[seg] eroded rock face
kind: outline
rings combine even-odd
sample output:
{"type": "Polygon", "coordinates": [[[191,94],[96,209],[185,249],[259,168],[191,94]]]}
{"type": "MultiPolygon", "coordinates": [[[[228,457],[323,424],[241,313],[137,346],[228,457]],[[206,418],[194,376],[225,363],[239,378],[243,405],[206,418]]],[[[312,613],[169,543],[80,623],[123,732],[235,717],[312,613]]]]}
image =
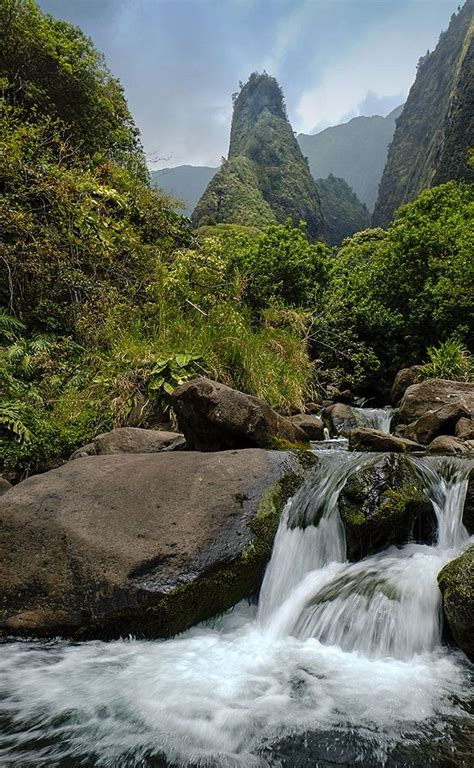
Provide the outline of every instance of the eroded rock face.
{"type": "Polygon", "coordinates": [[[474,662],[474,545],[457,558],[446,565],[438,575],[438,584],[442,594],[444,613],[454,638],[456,642],[470,660],[474,662]]]}
{"type": "Polygon", "coordinates": [[[279,440],[291,443],[308,442],[305,432],[286,418],[279,415],[261,400],[206,378],[202,377],[189,382],[176,389],[172,396],[173,406],[177,414],[180,428],[184,434],[188,448],[200,451],[218,451],[232,448],[261,447],[274,447],[279,440]]]}
{"type": "Polygon", "coordinates": [[[350,560],[357,560],[367,555],[381,550],[390,545],[406,543],[411,536],[417,541],[428,542],[434,538],[436,530],[436,519],[432,505],[425,494],[422,482],[407,459],[398,454],[385,454],[350,477],[339,497],[339,510],[346,529],[347,555],[350,560]]]}
{"type": "Polygon", "coordinates": [[[323,417],[328,425],[332,435],[346,435],[358,426],[357,420],[351,408],[347,404],[341,403],[336,403],[325,408],[323,412],[323,417]]]}
{"type": "Polygon", "coordinates": [[[418,365],[416,365],[399,370],[394,381],[391,392],[391,401],[394,406],[398,406],[408,387],[419,382],[422,376],[422,366],[418,365]]]}
{"type": "Polygon", "coordinates": [[[90,443],[74,452],[70,460],[95,455],[107,455],[125,453],[155,453],[163,451],[175,450],[184,446],[185,440],[182,434],[166,431],[128,427],[114,429],[110,432],[99,435],[90,443]]]}
{"type": "Polygon", "coordinates": [[[398,415],[398,424],[410,424],[423,416],[429,411],[435,411],[446,405],[455,403],[462,404],[467,411],[472,414],[474,410],[474,384],[440,379],[429,379],[422,382],[408,387],[402,399],[398,415]]]}
{"type": "Polygon", "coordinates": [[[362,451],[386,452],[403,453],[423,450],[423,446],[409,439],[388,434],[372,428],[359,427],[349,432],[349,447],[351,450],[362,451]]]}
{"type": "Polygon", "coordinates": [[[309,414],[296,414],[290,418],[291,423],[304,431],[307,440],[314,441],[319,441],[324,439],[324,422],[318,416],[309,414]]]}
{"type": "Polygon", "coordinates": [[[0,630],[11,633],[53,636],[59,634],[80,638],[115,637],[132,633],[149,637],[167,637],[229,607],[258,588],[272,545],[282,506],[301,481],[304,462],[316,461],[312,455],[254,449],[208,454],[193,452],[97,456],[71,462],[55,470],[29,478],[0,498],[0,527],[2,559],[0,563],[0,630]]]}
{"type": "Polygon", "coordinates": [[[7,492],[12,486],[12,484],[5,478],[1,475],[0,476],[0,496],[7,492]]]}
{"type": "Polygon", "coordinates": [[[419,418],[407,426],[403,436],[426,445],[440,435],[454,435],[456,426],[458,421],[463,418],[470,418],[470,412],[466,406],[461,402],[453,402],[443,406],[435,410],[429,410],[419,418]]]}

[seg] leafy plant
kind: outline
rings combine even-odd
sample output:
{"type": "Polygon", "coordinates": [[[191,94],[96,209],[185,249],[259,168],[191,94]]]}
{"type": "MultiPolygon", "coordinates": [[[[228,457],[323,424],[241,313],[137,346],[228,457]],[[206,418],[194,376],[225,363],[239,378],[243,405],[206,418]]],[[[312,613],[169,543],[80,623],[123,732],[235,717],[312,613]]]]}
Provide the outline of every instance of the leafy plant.
{"type": "Polygon", "coordinates": [[[462,381],[474,381],[474,359],[465,346],[457,337],[451,337],[436,347],[429,347],[427,351],[429,361],[423,367],[423,375],[428,378],[437,378],[462,381]]]}
{"type": "Polygon", "coordinates": [[[8,404],[0,404],[0,427],[11,433],[19,443],[30,443],[33,437],[31,432],[22,420],[21,409],[19,406],[8,404]]]}

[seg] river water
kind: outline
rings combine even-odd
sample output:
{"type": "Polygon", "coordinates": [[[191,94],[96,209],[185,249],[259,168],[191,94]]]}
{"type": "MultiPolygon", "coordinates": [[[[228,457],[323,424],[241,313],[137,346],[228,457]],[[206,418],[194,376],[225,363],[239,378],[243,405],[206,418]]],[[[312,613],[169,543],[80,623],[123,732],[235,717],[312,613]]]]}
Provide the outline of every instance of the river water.
{"type": "Polygon", "coordinates": [[[329,451],[321,453],[318,466],[284,511],[257,605],[241,603],[220,619],[199,626],[172,640],[70,643],[65,641],[11,642],[0,647],[0,765],[9,768],[144,767],[205,766],[209,768],[359,768],[471,768],[474,749],[472,667],[461,653],[442,645],[441,603],[435,577],[443,565],[470,543],[461,519],[471,461],[457,458],[413,458],[436,510],[439,538],[433,547],[411,543],[398,549],[394,547],[355,564],[346,563],[344,532],[337,509],[337,497],[348,476],[373,458],[369,455],[329,451]]]}

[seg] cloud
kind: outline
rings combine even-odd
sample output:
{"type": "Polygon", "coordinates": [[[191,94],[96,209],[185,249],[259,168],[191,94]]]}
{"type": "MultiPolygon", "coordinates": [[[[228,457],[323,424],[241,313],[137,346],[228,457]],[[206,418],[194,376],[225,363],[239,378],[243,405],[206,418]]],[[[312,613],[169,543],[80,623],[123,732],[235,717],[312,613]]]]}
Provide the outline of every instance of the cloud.
{"type": "Polygon", "coordinates": [[[312,132],[360,114],[368,114],[367,110],[388,111],[404,100],[416,73],[416,63],[428,47],[433,47],[441,30],[429,23],[424,4],[411,4],[402,12],[371,29],[355,44],[343,51],[315,76],[316,85],[305,90],[301,95],[296,105],[296,128],[303,132],[312,132]]]}

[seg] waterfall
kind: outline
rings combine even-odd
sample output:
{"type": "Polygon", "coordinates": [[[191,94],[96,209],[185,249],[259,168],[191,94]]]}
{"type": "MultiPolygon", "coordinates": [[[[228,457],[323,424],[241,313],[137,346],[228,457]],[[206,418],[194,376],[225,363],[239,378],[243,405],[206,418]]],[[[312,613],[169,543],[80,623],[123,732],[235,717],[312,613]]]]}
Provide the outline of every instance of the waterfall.
{"type": "Polygon", "coordinates": [[[374,455],[321,450],[317,467],[284,510],[257,605],[242,602],[232,611],[170,640],[69,643],[64,640],[4,643],[0,657],[0,764],[9,768],[47,768],[68,765],[129,767],[294,768],[302,766],[369,765],[373,768],[414,768],[420,766],[466,768],[471,764],[470,721],[470,667],[461,654],[442,646],[440,598],[435,578],[442,566],[466,546],[470,539],[461,521],[468,476],[474,462],[464,458],[410,457],[422,478],[438,519],[438,537],[435,546],[413,544],[391,548],[356,563],[347,563],[344,532],[338,510],[338,497],[348,477],[374,459],[374,455]]]}
{"type": "Polygon", "coordinates": [[[390,407],[380,408],[362,408],[350,407],[356,419],[360,426],[367,427],[389,434],[392,418],[394,413],[394,409],[390,407]]]}

